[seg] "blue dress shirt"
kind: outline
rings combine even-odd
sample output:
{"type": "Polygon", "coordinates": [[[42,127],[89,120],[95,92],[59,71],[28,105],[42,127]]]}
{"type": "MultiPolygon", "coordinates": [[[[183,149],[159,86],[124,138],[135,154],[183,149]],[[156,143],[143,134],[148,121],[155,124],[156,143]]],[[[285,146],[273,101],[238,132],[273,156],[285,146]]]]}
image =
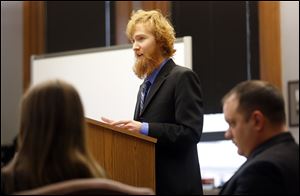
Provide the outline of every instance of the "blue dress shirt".
{"type": "MultiPolygon", "coordinates": [[[[155,80],[158,74],[162,68],[166,63],[169,59],[169,58],[163,61],[159,67],[160,68],[155,69],[145,80],[144,82],[149,81],[150,81],[151,84],[148,91],[149,92],[153,83],[155,80]]],[[[140,132],[141,134],[148,135],[149,129],[149,124],[146,122],[142,122],[142,124],[140,132]]]]}

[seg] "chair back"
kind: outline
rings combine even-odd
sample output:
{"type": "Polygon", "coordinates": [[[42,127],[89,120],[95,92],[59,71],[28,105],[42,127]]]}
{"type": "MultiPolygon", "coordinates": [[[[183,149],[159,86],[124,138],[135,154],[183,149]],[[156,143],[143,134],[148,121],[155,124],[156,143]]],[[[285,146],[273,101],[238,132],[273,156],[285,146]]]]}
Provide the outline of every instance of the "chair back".
{"type": "Polygon", "coordinates": [[[19,195],[101,195],[125,195],[123,194],[132,195],[155,195],[154,191],[149,188],[132,186],[119,182],[113,180],[96,178],[94,179],[79,179],[71,180],[55,183],[41,187],[30,190],[27,190],[15,193],[19,195]]]}

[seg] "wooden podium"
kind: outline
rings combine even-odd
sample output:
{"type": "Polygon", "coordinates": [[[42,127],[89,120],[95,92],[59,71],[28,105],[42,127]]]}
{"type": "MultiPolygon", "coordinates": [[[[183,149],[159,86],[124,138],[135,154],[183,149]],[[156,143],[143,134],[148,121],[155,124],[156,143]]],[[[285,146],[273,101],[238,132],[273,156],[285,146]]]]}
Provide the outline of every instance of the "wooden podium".
{"type": "Polygon", "coordinates": [[[143,187],[151,187],[155,192],[155,144],[157,139],[140,134],[135,133],[119,128],[101,122],[86,118],[87,128],[87,139],[88,147],[94,157],[105,170],[108,178],[132,185],[143,187]]]}

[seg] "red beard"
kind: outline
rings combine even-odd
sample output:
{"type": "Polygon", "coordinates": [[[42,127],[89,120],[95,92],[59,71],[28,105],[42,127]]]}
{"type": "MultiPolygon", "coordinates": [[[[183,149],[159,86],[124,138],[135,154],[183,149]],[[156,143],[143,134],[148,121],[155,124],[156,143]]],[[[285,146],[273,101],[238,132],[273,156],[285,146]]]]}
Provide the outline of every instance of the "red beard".
{"type": "Polygon", "coordinates": [[[156,54],[155,54],[148,56],[144,54],[140,57],[137,57],[133,68],[134,73],[141,79],[145,78],[146,77],[151,74],[154,70],[155,69],[159,66],[159,56],[156,54]]]}

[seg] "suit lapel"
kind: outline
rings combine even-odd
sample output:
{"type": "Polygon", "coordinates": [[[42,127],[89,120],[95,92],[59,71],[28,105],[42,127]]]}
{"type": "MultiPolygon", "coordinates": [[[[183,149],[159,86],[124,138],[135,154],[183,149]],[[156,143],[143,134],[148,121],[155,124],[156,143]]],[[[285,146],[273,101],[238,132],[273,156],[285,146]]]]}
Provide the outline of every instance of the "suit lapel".
{"type": "Polygon", "coordinates": [[[138,94],[137,95],[137,99],[135,109],[134,116],[134,120],[139,120],[139,112],[140,106],[139,108],[140,100],[140,96],[142,83],[139,88],[138,94]]]}
{"type": "Polygon", "coordinates": [[[151,87],[146,98],[146,100],[145,105],[141,114],[143,114],[143,113],[147,107],[151,102],[151,101],[155,95],[159,90],[162,85],[166,79],[168,75],[174,67],[175,65],[174,61],[171,58],[164,66],[160,71],[151,87]]]}

